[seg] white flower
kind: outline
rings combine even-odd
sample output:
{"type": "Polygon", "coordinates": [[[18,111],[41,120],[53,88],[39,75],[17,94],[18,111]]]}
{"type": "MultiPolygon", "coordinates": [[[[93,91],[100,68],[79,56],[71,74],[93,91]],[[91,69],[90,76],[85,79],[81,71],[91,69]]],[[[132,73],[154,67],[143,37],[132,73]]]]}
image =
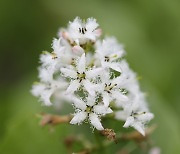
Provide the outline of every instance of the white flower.
{"type": "Polygon", "coordinates": [[[102,66],[106,68],[110,68],[119,72],[121,72],[120,64],[117,62],[115,61],[122,57],[125,53],[122,46],[118,44],[116,39],[114,38],[107,38],[105,39],[101,42],[102,41],[97,41],[96,44],[96,59],[100,61],[102,66]]]}
{"type": "Polygon", "coordinates": [[[73,119],[69,122],[72,124],[81,124],[84,120],[88,118],[92,126],[93,126],[98,130],[102,130],[104,129],[100,121],[100,117],[113,112],[110,108],[106,108],[103,104],[97,104],[97,102],[95,102],[95,97],[90,96],[87,98],[87,102],[84,102],[84,101],[72,96],[71,97],[73,102],[76,109],[79,109],[74,115],[73,119]]]}
{"type": "Polygon", "coordinates": [[[43,52],[40,57],[41,67],[38,68],[39,72],[39,77],[41,81],[47,82],[52,80],[53,79],[53,75],[58,69],[59,62],[54,53],[44,52],[43,52]]]}
{"type": "Polygon", "coordinates": [[[122,105],[122,107],[124,103],[128,101],[128,97],[120,91],[121,89],[121,85],[122,79],[120,75],[119,77],[112,79],[110,79],[110,74],[107,70],[107,72],[103,71],[105,72],[101,77],[101,83],[97,85],[97,91],[102,94],[103,102],[106,107],[108,107],[110,102],[114,100],[115,100],[115,102],[122,105]]]}
{"type": "Polygon", "coordinates": [[[40,61],[42,65],[42,67],[47,67],[45,68],[50,67],[53,69],[55,68],[55,66],[58,62],[58,61],[53,53],[50,53],[46,51],[44,51],[40,56],[40,61]]]}
{"type": "MultiPolygon", "coordinates": [[[[62,91],[63,89],[67,88],[67,82],[65,82],[61,80],[58,81],[52,80],[51,83],[37,83],[33,85],[31,92],[34,96],[36,96],[40,98],[40,102],[41,100],[45,105],[49,106],[52,105],[51,101],[50,99],[52,95],[59,91],[62,91]]],[[[61,92],[61,96],[65,97],[65,95],[61,92]]]]}
{"type": "Polygon", "coordinates": [[[127,119],[123,127],[127,128],[128,127],[130,126],[133,127],[138,131],[144,136],[145,136],[145,129],[144,125],[152,119],[153,119],[154,115],[152,113],[140,112],[138,113],[131,113],[133,114],[129,117],[127,119]]]}
{"type": "Polygon", "coordinates": [[[78,17],[76,17],[73,22],[70,22],[68,27],[67,32],[69,34],[67,34],[70,40],[70,41],[75,42],[79,45],[80,44],[84,44],[89,41],[94,41],[92,42],[96,41],[97,37],[99,37],[101,33],[100,29],[97,29],[99,25],[96,21],[96,19],[92,18],[88,18],[86,22],[84,22],[78,17]]]}
{"type": "Polygon", "coordinates": [[[57,110],[57,106],[61,106],[62,102],[71,103],[75,108],[75,113],[73,118],[70,123],[73,124],[80,124],[85,120],[89,120],[93,127],[99,130],[103,130],[104,129],[101,123],[101,116],[105,116],[113,111],[109,107],[111,103],[115,109],[114,113],[116,119],[125,121],[124,127],[133,127],[139,131],[140,133],[144,135],[144,125],[153,118],[153,114],[149,112],[144,93],[140,89],[136,74],[130,68],[128,64],[124,59],[125,52],[122,46],[118,43],[116,39],[112,37],[106,38],[103,41],[98,38],[101,34],[101,29],[99,29],[99,25],[94,18],[89,18],[85,21],[83,21],[78,17],[72,22],[70,22],[67,28],[60,29],[58,38],[53,40],[52,47],[53,51],[51,53],[47,52],[43,52],[40,57],[39,77],[40,83],[33,85],[32,94],[38,97],[47,106],[54,104],[57,110]]]}
{"type": "Polygon", "coordinates": [[[46,82],[51,82],[53,79],[54,70],[49,68],[39,67],[39,77],[41,81],[46,82]]]}
{"type": "Polygon", "coordinates": [[[61,37],[62,38],[57,39],[54,39],[53,42],[52,47],[54,51],[55,52],[53,52],[61,65],[70,65],[73,61],[73,59],[77,57],[75,53],[74,55],[74,53],[71,46],[70,45],[67,40],[66,40],[61,37]]]}
{"type": "Polygon", "coordinates": [[[72,80],[68,88],[67,89],[67,93],[72,93],[78,89],[81,85],[88,91],[88,93],[94,96],[95,95],[94,84],[90,80],[96,77],[100,74],[101,74],[103,69],[101,68],[93,68],[89,70],[86,70],[86,61],[85,52],[79,59],[77,62],[77,63],[76,67],[71,66],[68,68],[61,68],[61,71],[65,77],[70,77],[72,80]]]}

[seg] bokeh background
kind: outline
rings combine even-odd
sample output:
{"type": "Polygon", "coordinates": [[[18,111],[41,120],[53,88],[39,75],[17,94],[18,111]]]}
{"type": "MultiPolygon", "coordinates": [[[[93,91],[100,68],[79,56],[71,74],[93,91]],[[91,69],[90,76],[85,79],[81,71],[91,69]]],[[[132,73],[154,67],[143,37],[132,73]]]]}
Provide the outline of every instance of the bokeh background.
{"type": "MultiPolygon", "coordinates": [[[[62,142],[64,137],[73,132],[75,127],[71,126],[63,125],[57,127],[54,132],[50,132],[47,128],[41,128],[39,125],[39,120],[35,115],[45,110],[30,93],[32,83],[37,80],[37,70],[39,54],[44,50],[51,51],[51,46],[52,40],[56,35],[58,28],[66,26],[68,22],[78,16],[82,18],[93,17],[97,19],[104,33],[108,35],[114,35],[124,45],[127,52],[127,59],[132,69],[136,71],[141,78],[140,82],[143,90],[148,94],[148,100],[151,111],[155,113],[155,119],[151,122],[159,125],[152,136],[154,144],[160,147],[163,154],[180,154],[180,0],[153,0],[149,1],[141,0],[76,0],[72,1],[68,0],[0,0],[0,88],[0,154],[34,154],[65,153],[67,152],[62,142]]],[[[113,153],[111,149],[105,153],[113,153]]]]}

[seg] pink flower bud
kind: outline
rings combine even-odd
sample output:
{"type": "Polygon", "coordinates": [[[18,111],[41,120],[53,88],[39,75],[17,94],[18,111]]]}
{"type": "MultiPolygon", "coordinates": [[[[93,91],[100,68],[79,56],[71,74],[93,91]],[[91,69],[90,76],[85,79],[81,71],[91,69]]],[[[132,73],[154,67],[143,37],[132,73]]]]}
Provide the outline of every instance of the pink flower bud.
{"type": "Polygon", "coordinates": [[[82,49],[79,45],[74,45],[76,46],[72,47],[73,54],[74,53],[78,55],[80,55],[84,53],[83,47],[82,49]]]}

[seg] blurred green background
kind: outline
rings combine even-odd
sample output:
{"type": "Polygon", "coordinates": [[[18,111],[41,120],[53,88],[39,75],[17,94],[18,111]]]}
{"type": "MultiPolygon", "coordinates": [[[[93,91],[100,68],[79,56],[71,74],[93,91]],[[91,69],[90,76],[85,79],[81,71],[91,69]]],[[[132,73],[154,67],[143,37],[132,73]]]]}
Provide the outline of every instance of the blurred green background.
{"type": "MultiPolygon", "coordinates": [[[[155,118],[152,122],[158,125],[157,130],[153,133],[152,137],[154,144],[160,147],[163,154],[180,154],[180,63],[180,0],[153,0],[149,1],[145,0],[76,0],[72,1],[68,0],[0,0],[0,87],[0,154],[37,154],[41,153],[46,154],[67,153],[67,152],[62,142],[64,137],[69,134],[73,134],[75,126],[62,125],[57,127],[53,133],[49,132],[48,128],[42,128],[38,125],[39,121],[34,114],[46,110],[29,92],[33,81],[37,80],[37,68],[39,55],[43,49],[51,51],[51,46],[52,40],[56,35],[58,28],[67,25],[68,21],[74,19],[77,15],[82,18],[93,17],[97,19],[104,33],[108,35],[113,35],[124,45],[127,52],[127,58],[130,65],[138,74],[142,79],[140,80],[142,88],[148,95],[149,106],[155,114],[155,118]]],[[[105,153],[113,153],[111,149],[105,153]]],[[[89,133],[92,131],[88,129],[89,133]]]]}

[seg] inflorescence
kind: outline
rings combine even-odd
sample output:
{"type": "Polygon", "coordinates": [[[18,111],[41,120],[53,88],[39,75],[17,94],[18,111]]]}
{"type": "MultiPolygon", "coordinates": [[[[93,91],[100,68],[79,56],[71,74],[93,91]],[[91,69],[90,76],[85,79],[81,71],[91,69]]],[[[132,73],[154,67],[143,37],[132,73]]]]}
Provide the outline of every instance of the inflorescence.
{"type": "Polygon", "coordinates": [[[124,127],[133,127],[143,135],[145,135],[145,124],[153,118],[153,114],[149,112],[144,93],[141,92],[136,74],[129,68],[128,64],[124,58],[125,52],[123,48],[114,37],[105,37],[102,41],[100,38],[102,32],[95,18],[89,18],[85,21],[83,21],[78,17],[76,17],[73,22],[69,22],[68,27],[60,30],[58,34],[58,38],[53,40],[52,46],[53,52],[43,52],[40,57],[41,66],[39,68],[39,76],[40,82],[33,85],[32,94],[40,98],[43,103],[48,106],[54,104],[57,102],[67,102],[72,104],[75,110],[74,116],[70,122],[72,124],[80,124],[84,121],[87,121],[98,130],[104,130],[100,118],[112,113],[116,119],[125,121],[124,127]]]}

